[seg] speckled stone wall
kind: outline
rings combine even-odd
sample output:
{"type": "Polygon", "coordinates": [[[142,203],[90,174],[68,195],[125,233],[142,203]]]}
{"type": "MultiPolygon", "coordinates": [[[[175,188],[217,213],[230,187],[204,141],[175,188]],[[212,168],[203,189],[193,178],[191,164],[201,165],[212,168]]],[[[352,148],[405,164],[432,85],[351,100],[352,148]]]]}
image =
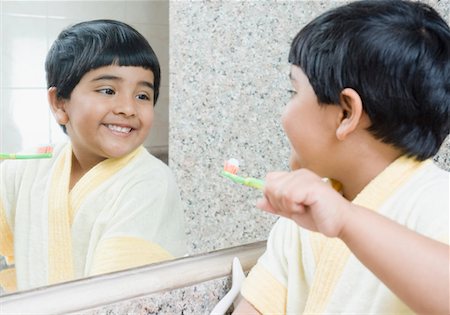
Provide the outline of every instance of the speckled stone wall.
{"type": "MultiPolygon", "coordinates": [[[[170,4],[170,107],[169,164],[176,174],[185,206],[191,254],[198,253],[265,239],[275,219],[255,208],[255,202],[260,195],[259,191],[232,183],[218,176],[224,160],[234,156],[241,161],[240,174],[261,178],[268,170],[286,170],[289,148],[280,124],[280,114],[289,97],[287,90],[291,87],[288,78],[289,67],[287,58],[291,40],[306,23],[325,10],[346,3],[342,1],[204,1],[197,2],[175,1],[170,4]]],[[[449,1],[431,0],[427,0],[449,21],[449,1]]],[[[444,157],[439,162],[444,164],[444,157]]]]}

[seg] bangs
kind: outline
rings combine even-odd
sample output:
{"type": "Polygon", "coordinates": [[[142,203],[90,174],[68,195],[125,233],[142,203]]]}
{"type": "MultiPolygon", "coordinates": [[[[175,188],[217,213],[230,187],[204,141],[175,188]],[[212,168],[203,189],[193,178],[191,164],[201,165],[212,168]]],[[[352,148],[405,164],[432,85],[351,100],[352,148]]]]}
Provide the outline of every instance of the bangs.
{"type": "Polygon", "coordinates": [[[335,44],[326,34],[322,34],[314,29],[314,23],[312,23],[301,30],[296,36],[292,42],[288,58],[289,63],[300,67],[308,79],[316,94],[320,104],[331,104],[339,102],[339,91],[343,88],[342,67],[345,56],[342,49],[337,48],[335,44]],[[321,88],[327,85],[327,89],[321,88]]]}
{"type": "MultiPolygon", "coordinates": [[[[135,42],[130,42],[123,44],[103,47],[97,52],[98,56],[92,64],[92,68],[98,68],[104,66],[114,65],[123,66],[131,66],[142,67],[153,72],[159,72],[159,65],[154,58],[154,54],[151,50],[150,46],[143,45],[135,42]]],[[[155,77],[158,73],[154,73],[155,77]]]]}

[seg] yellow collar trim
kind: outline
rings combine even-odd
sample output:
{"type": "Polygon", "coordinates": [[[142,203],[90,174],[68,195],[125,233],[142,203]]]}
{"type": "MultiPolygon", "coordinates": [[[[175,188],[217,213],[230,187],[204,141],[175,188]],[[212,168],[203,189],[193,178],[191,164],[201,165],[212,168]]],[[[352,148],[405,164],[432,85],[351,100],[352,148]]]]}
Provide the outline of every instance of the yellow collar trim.
{"type": "Polygon", "coordinates": [[[49,258],[48,276],[49,284],[60,282],[73,278],[73,266],[71,238],[68,211],[68,194],[70,178],[71,164],[71,151],[70,146],[66,146],[56,160],[53,172],[49,194],[48,205],[48,226],[49,236],[48,244],[49,258]]]}
{"type": "Polygon", "coordinates": [[[405,157],[402,156],[392,163],[369,183],[355,198],[352,202],[358,205],[377,211],[386,200],[400,187],[418,170],[426,165],[432,163],[431,159],[421,162],[414,159],[405,157]]]}

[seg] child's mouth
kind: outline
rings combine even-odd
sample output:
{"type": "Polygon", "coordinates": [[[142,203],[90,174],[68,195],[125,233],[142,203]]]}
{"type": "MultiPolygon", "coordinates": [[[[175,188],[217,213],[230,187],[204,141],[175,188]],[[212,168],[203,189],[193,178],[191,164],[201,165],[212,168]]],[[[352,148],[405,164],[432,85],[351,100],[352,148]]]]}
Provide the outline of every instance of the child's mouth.
{"type": "Polygon", "coordinates": [[[124,127],[116,125],[108,124],[105,126],[112,131],[117,132],[124,133],[126,134],[131,132],[132,128],[130,127],[124,127]]]}

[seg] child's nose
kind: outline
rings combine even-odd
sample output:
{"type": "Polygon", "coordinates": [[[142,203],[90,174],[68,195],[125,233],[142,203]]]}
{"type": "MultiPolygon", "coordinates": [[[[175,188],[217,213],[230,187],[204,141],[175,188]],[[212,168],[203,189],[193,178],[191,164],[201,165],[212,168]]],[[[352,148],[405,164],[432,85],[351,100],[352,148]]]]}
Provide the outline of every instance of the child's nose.
{"type": "Polygon", "coordinates": [[[137,101],[133,98],[128,97],[126,98],[124,97],[117,100],[113,110],[115,114],[121,114],[127,116],[132,116],[136,114],[136,110],[135,101],[137,101]]]}

